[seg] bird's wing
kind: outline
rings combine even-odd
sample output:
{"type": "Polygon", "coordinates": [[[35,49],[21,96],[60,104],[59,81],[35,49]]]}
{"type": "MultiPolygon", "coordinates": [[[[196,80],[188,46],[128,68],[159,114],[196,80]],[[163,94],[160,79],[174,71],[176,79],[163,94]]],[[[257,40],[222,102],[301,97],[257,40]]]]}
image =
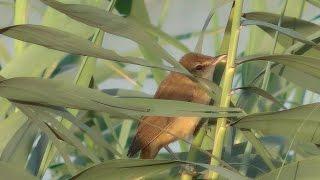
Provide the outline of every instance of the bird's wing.
{"type": "MultiPolygon", "coordinates": [[[[129,154],[136,154],[139,150],[143,149],[156,139],[164,131],[161,129],[166,129],[174,122],[174,118],[170,117],[151,116],[147,116],[142,118],[138,127],[136,135],[130,147],[131,151],[129,149],[129,154]]],[[[170,73],[166,79],[162,81],[154,97],[156,99],[180,100],[181,101],[189,101],[189,102],[193,100],[194,92],[197,88],[197,84],[185,76],[177,73],[170,73]]]]}
{"type": "Polygon", "coordinates": [[[157,91],[154,96],[155,99],[166,99],[171,100],[188,101],[192,101],[195,89],[197,85],[197,84],[187,77],[178,73],[170,73],[167,78],[161,82],[157,91]]]}

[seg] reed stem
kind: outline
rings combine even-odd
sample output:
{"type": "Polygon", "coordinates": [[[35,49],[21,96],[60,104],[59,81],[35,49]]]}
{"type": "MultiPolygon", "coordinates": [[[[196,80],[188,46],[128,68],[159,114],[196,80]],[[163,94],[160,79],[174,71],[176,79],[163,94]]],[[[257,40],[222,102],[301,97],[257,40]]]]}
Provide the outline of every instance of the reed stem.
{"type": "MultiPolygon", "coordinates": [[[[240,28],[240,20],[242,12],[243,0],[235,0],[234,12],[232,22],[230,41],[228,51],[228,55],[226,64],[225,73],[223,77],[223,81],[222,92],[220,103],[220,107],[229,107],[231,99],[231,91],[235,69],[235,60],[237,52],[240,28]]],[[[212,154],[214,157],[221,158],[224,141],[224,137],[226,132],[226,128],[227,118],[218,118],[216,133],[212,154]]],[[[215,172],[211,171],[209,173],[209,179],[217,179],[219,175],[215,172]]],[[[219,165],[218,161],[212,158],[211,161],[211,165],[219,165]]]]}

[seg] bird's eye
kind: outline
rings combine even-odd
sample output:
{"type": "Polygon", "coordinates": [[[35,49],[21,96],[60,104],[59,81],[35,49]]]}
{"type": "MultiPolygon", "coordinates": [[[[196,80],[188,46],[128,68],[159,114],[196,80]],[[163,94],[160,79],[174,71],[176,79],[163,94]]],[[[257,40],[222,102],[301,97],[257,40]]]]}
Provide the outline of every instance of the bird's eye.
{"type": "Polygon", "coordinates": [[[197,65],[195,68],[195,70],[202,70],[203,68],[203,66],[201,65],[197,65]]]}

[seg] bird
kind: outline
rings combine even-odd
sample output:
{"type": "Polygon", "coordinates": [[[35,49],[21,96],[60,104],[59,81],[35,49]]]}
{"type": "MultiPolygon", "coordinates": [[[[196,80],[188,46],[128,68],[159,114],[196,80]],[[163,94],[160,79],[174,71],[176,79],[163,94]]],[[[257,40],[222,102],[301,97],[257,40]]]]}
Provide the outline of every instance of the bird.
{"type": "MultiPolygon", "coordinates": [[[[154,159],[158,153],[160,149],[177,140],[180,138],[184,138],[190,136],[194,131],[201,118],[199,117],[173,117],[151,116],[143,116],[140,120],[136,133],[130,145],[127,156],[132,157],[140,151],[140,159],[154,159]]],[[[203,104],[209,104],[211,98],[203,88],[199,84],[188,77],[187,76],[177,72],[170,72],[164,80],[160,84],[154,96],[154,99],[160,99],[184,101],[203,104]]],[[[227,58],[225,54],[214,57],[205,55],[198,53],[192,52],[185,54],[178,62],[192,74],[197,77],[208,79],[212,76],[216,65],[227,58]]]]}

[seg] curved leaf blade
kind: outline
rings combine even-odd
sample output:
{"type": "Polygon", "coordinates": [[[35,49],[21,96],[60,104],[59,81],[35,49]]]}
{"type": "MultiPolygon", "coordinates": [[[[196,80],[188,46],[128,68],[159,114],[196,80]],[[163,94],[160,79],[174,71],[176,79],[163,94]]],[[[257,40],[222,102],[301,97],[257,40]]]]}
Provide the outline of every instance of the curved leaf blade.
{"type": "Polygon", "coordinates": [[[21,169],[17,169],[16,167],[11,164],[6,163],[2,162],[0,162],[0,169],[1,177],[5,179],[19,179],[32,180],[36,180],[37,178],[26,172],[21,169]]]}
{"type": "Polygon", "coordinates": [[[32,25],[22,25],[12,26],[0,29],[0,33],[13,38],[32,43],[47,47],[53,49],[79,55],[90,56],[114,61],[119,62],[135,64],[150,67],[155,67],[168,70],[170,69],[173,70],[172,68],[164,66],[157,65],[153,65],[144,60],[139,58],[129,57],[123,57],[110,50],[105,49],[101,47],[96,46],[90,41],[82,38],[76,35],[53,28],[39,25],[32,25]]]}
{"type": "MultiPolygon", "coordinates": [[[[299,74],[291,74],[292,76],[286,76],[284,77],[288,78],[292,79],[295,83],[299,84],[302,83],[293,79],[296,78],[300,79],[299,78],[298,76],[303,77],[309,77],[319,79],[320,77],[320,59],[316,58],[298,55],[260,55],[256,56],[251,56],[239,58],[237,64],[240,64],[252,61],[262,60],[265,61],[271,61],[279,63],[287,66],[294,70],[299,72],[299,74]]],[[[304,87],[308,88],[311,86],[305,86],[304,87]]],[[[318,92],[320,89],[317,89],[318,92]]],[[[275,71],[275,69],[272,70],[275,71]]]]}
{"type": "Polygon", "coordinates": [[[272,95],[266,91],[260,88],[252,86],[247,86],[243,87],[240,87],[233,89],[233,91],[240,90],[248,91],[256,94],[265,98],[278,105],[282,107],[284,107],[282,103],[281,103],[274,97],[272,95]]]}
{"type": "Polygon", "coordinates": [[[149,176],[154,175],[158,173],[178,166],[182,164],[182,163],[174,161],[166,160],[135,160],[131,159],[127,160],[118,160],[111,160],[101,164],[95,166],[83,171],[77,175],[71,178],[75,180],[98,179],[105,179],[107,175],[109,179],[134,179],[145,178],[149,176]]]}
{"type": "Polygon", "coordinates": [[[125,18],[115,15],[111,13],[106,13],[101,9],[90,6],[75,4],[66,4],[53,0],[41,0],[42,2],[55,9],[78,21],[82,22],[90,26],[99,28],[108,33],[127,38],[132,40],[143,46],[147,47],[148,51],[152,52],[168,62],[175,67],[185,73],[189,72],[178,62],[161,47],[144,29],[140,27],[138,23],[131,18],[125,18]]]}
{"type": "Polygon", "coordinates": [[[279,179],[284,180],[298,180],[309,179],[313,179],[320,176],[320,172],[315,170],[320,168],[320,158],[319,156],[315,156],[310,158],[295,162],[288,164],[281,168],[279,168],[263,175],[257,178],[259,180],[279,179]],[[277,179],[278,173],[279,177],[277,179]],[[281,172],[279,175],[280,170],[281,172]]]}
{"type": "Polygon", "coordinates": [[[54,80],[46,80],[34,78],[12,78],[0,82],[0,96],[4,97],[12,101],[17,101],[21,103],[30,103],[35,105],[54,106],[60,106],[86,110],[105,111],[115,114],[130,115],[134,116],[149,115],[174,116],[195,116],[206,117],[229,116],[233,117],[242,115],[241,109],[235,108],[223,108],[200,104],[181,101],[168,100],[145,98],[126,98],[114,97],[93,89],[77,86],[54,80]]]}
{"type": "Polygon", "coordinates": [[[245,26],[250,25],[256,25],[262,27],[271,28],[271,29],[279,31],[279,32],[288,36],[299,41],[309,45],[314,46],[317,48],[320,48],[320,46],[315,43],[314,42],[309,40],[305,37],[299,33],[291,29],[287,28],[280,27],[276,25],[262,21],[254,20],[243,20],[241,23],[241,25],[245,26]]]}
{"type": "Polygon", "coordinates": [[[149,179],[153,175],[157,174],[166,170],[169,170],[175,167],[188,164],[197,166],[215,171],[216,171],[224,177],[232,179],[240,179],[242,180],[249,179],[241,175],[219,166],[211,166],[206,164],[189,162],[180,161],[164,160],[152,160],[130,159],[121,159],[117,160],[111,160],[101,164],[92,167],[79,173],[79,174],[71,178],[75,180],[81,179],[79,180],[94,179],[92,178],[99,179],[105,179],[106,175],[111,179],[139,179],[149,177],[149,179]]]}
{"type": "Polygon", "coordinates": [[[288,138],[292,138],[301,124],[304,123],[303,127],[297,136],[296,141],[301,142],[311,142],[316,144],[320,143],[320,135],[319,137],[320,130],[317,128],[320,124],[320,118],[319,120],[320,112],[320,103],[315,103],[313,104],[305,105],[295,108],[277,112],[263,113],[259,113],[242,117],[238,122],[234,124],[235,127],[240,128],[260,130],[263,134],[268,135],[277,135],[284,136],[288,138]]]}
{"type": "MultiPolygon", "coordinates": [[[[281,27],[286,28],[288,28],[294,30],[303,36],[307,36],[312,34],[320,29],[320,26],[309,21],[306,21],[298,18],[286,16],[283,16],[282,19],[281,27]]],[[[276,14],[264,12],[251,12],[247,13],[244,13],[243,17],[249,20],[256,20],[265,22],[277,25],[279,19],[281,15],[280,14],[276,14]]],[[[261,27],[262,29],[271,35],[275,32],[273,29],[269,29],[264,27],[261,27]]]]}

